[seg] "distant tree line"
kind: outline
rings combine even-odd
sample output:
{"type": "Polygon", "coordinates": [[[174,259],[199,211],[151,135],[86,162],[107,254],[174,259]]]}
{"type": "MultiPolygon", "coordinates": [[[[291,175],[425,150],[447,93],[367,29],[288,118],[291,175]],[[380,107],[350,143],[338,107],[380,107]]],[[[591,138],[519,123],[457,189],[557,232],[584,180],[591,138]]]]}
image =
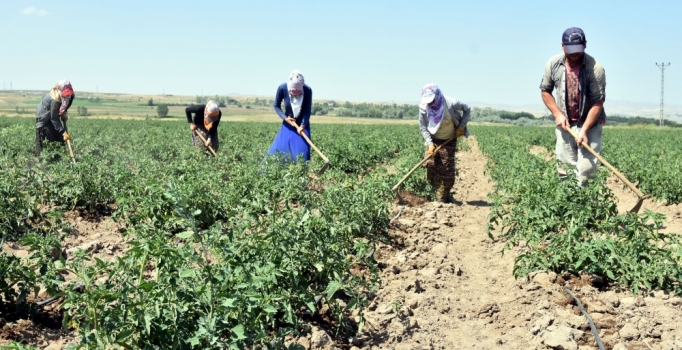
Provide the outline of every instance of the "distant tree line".
{"type": "Polygon", "coordinates": [[[196,96],[195,101],[198,104],[205,104],[210,100],[212,100],[217,103],[219,107],[225,107],[228,105],[234,105],[240,107],[241,107],[241,105],[237,100],[233,99],[228,96],[221,96],[215,95],[214,97],[200,96],[196,96]]]}
{"type": "Polygon", "coordinates": [[[78,96],[74,99],[77,100],[83,100],[88,101],[92,103],[100,103],[103,101],[119,101],[115,99],[102,99],[99,97],[95,96],[81,97],[78,96]]]}
{"type": "Polygon", "coordinates": [[[15,106],[15,113],[18,114],[27,114],[31,112],[28,112],[26,108],[21,108],[21,109],[17,106],[15,106]]]}
{"type": "Polygon", "coordinates": [[[388,104],[366,103],[351,104],[351,103],[347,101],[335,110],[338,116],[369,118],[400,119],[417,119],[419,115],[419,109],[417,105],[403,104],[388,104]]]}
{"type": "MultiPolygon", "coordinates": [[[[659,119],[654,118],[634,117],[628,117],[617,115],[612,116],[607,116],[607,124],[626,125],[659,125],[659,119]]],[[[665,127],[666,126],[676,128],[682,127],[682,124],[672,121],[664,119],[663,123],[665,127]]]]}

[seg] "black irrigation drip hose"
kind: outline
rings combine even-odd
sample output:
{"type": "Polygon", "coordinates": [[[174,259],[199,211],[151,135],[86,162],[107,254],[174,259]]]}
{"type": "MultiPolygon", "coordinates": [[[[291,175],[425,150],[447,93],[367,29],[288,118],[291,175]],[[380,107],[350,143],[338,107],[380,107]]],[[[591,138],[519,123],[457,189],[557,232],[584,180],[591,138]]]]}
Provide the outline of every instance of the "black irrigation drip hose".
{"type": "Polygon", "coordinates": [[[580,301],[579,300],[571,291],[568,287],[565,287],[565,289],[568,293],[576,302],[580,310],[587,319],[598,346],[600,350],[605,350],[605,349],[598,334],[598,331],[591,318],[584,308],[580,301]]]}
{"type": "MultiPolygon", "coordinates": [[[[54,296],[48,299],[38,303],[36,305],[40,307],[51,303],[55,301],[62,296],[56,295],[58,296],[54,296]]],[[[74,287],[73,291],[77,291],[84,288],[84,284],[80,284],[75,287],[74,287]]]]}

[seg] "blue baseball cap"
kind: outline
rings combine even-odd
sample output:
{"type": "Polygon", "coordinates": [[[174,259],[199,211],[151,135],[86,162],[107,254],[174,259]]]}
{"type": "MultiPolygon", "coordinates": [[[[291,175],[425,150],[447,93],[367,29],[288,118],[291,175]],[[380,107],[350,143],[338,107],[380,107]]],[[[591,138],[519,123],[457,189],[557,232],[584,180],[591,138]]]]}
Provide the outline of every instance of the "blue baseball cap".
{"type": "Polygon", "coordinates": [[[565,30],[562,37],[562,43],[564,44],[567,54],[571,54],[575,53],[584,52],[585,48],[586,38],[584,33],[581,28],[573,27],[565,30]]]}

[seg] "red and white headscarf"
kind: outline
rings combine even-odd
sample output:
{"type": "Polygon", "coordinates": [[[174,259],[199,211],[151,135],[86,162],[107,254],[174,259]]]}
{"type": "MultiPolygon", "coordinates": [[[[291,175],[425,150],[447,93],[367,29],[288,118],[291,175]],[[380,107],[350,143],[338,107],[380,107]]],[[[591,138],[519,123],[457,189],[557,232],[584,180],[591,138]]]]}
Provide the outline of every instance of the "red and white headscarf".
{"type": "Polygon", "coordinates": [[[60,110],[59,114],[62,115],[66,112],[70,101],[73,97],[74,92],[70,81],[66,79],[63,79],[58,81],[58,82],[53,89],[57,91],[59,98],[60,99],[56,99],[61,102],[60,110]]]}
{"type": "Polygon", "coordinates": [[[303,87],[305,83],[304,77],[300,71],[296,69],[296,70],[292,71],[287,82],[287,87],[290,94],[296,96],[300,95],[303,91],[303,87]]]}

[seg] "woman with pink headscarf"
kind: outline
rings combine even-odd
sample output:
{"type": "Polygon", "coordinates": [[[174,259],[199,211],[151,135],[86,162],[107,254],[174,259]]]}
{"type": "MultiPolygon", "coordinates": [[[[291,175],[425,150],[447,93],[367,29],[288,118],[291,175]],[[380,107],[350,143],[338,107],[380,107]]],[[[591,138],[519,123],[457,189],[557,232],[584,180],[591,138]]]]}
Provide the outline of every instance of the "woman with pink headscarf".
{"type": "Polygon", "coordinates": [[[450,194],[455,181],[455,162],[456,140],[450,142],[441,148],[434,154],[436,147],[442,145],[448,140],[462,136],[470,136],[466,126],[470,118],[470,107],[458,100],[443,95],[439,88],[432,82],[423,87],[421,95],[419,126],[426,145],[426,155],[434,155],[431,159],[425,163],[427,170],[427,178],[436,190],[437,199],[445,204],[455,202],[450,194]]]}
{"type": "Polygon", "coordinates": [[[271,146],[268,152],[269,155],[278,154],[282,156],[289,161],[297,162],[299,156],[303,157],[304,161],[310,161],[310,147],[306,142],[301,135],[304,133],[310,138],[310,120],[312,105],[312,89],[305,84],[304,78],[300,71],[294,70],[290,75],[288,81],[282,84],[278,87],[273,105],[275,111],[283,121],[282,125],[271,146]]]}
{"type": "Polygon", "coordinates": [[[36,113],[36,156],[40,155],[43,145],[43,141],[56,141],[62,144],[66,141],[71,139],[62,124],[68,120],[68,116],[67,112],[75,98],[75,95],[71,83],[65,79],[61,79],[45,96],[38,105],[36,113]]]}

